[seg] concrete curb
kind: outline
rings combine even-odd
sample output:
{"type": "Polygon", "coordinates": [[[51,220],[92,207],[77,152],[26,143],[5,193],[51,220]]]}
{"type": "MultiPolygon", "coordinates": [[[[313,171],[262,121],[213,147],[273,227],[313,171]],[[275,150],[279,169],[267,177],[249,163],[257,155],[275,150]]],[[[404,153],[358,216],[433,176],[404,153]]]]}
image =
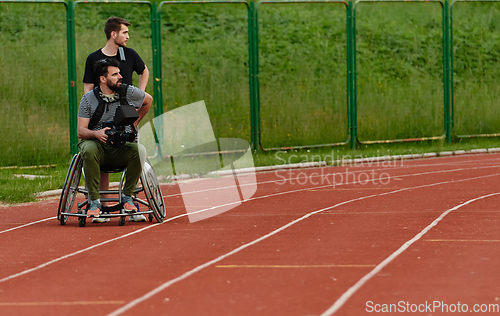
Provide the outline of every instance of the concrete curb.
{"type": "MultiPolygon", "coordinates": [[[[320,167],[333,166],[339,166],[349,164],[374,163],[397,160],[406,160],[426,158],[444,157],[473,154],[498,153],[500,152],[500,148],[491,148],[487,149],[474,149],[467,151],[463,150],[451,151],[446,151],[434,153],[412,154],[385,156],[352,159],[336,160],[329,164],[325,162],[316,162],[276,165],[251,168],[235,169],[234,173],[239,174],[258,172],[272,171],[284,169],[294,169],[320,167]]],[[[42,192],[36,195],[37,198],[43,198],[60,195],[63,189],[58,189],[42,192]]],[[[198,175],[180,175],[178,176],[171,177],[166,180],[186,180],[198,178],[198,175]]],[[[234,174],[232,170],[210,172],[209,175],[220,176],[234,174]]],[[[118,187],[119,182],[111,182],[109,187],[118,187]]]]}

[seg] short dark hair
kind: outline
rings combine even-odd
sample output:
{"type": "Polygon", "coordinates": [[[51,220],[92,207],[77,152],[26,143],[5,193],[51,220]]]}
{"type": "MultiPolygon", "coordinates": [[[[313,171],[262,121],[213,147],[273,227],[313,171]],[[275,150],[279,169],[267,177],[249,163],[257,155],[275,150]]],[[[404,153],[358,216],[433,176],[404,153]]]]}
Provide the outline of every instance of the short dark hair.
{"type": "Polygon", "coordinates": [[[113,17],[109,17],[105,24],[104,31],[108,40],[111,38],[111,34],[113,31],[118,32],[121,30],[121,26],[122,24],[128,27],[131,24],[125,19],[120,17],[112,16],[113,17]]]}
{"type": "Polygon", "coordinates": [[[96,61],[94,67],[94,73],[98,82],[100,82],[100,76],[106,76],[108,72],[108,68],[109,66],[118,67],[119,69],[120,63],[117,59],[113,58],[106,58],[96,61]]]}

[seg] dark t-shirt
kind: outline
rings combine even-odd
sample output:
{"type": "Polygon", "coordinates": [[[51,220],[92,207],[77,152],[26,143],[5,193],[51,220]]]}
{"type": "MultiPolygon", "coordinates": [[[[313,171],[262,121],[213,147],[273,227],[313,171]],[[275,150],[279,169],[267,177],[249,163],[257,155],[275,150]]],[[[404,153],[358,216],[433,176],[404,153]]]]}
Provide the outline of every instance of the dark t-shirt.
{"type": "Polygon", "coordinates": [[[96,87],[99,83],[95,77],[93,69],[96,61],[106,58],[114,58],[120,61],[120,73],[123,78],[122,82],[127,84],[132,85],[132,75],[134,71],[138,74],[142,74],[145,68],[145,64],[140,57],[136,51],[130,48],[124,47],[125,61],[121,61],[119,53],[115,56],[108,56],[102,53],[101,49],[98,50],[90,54],[87,58],[85,66],[85,73],[83,79],[83,83],[93,83],[96,87]]]}

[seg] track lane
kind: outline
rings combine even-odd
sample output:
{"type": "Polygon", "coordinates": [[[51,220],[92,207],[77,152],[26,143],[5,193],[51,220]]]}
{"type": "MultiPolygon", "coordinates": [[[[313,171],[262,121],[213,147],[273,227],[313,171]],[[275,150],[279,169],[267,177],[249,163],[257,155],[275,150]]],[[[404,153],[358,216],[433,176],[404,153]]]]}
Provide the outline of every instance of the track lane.
{"type": "MultiPolygon", "coordinates": [[[[500,313],[500,298],[498,294],[500,290],[497,280],[499,269],[498,262],[500,255],[498,248],[500,241],[500,233],[498,229],[500,222],[500,215],[497,210],[500,203],[500,197],[496,194],[466,205],[448,214],[441,222],[385,268],[381,273],[381,277],[375,277],[365,284],[335,315],[367,315],[367,301],[379,304],[396,304],[401,311],[409,307],[405,304],[426,306],[425,312],[435,315],[446,315],[452,312],[449,308],[457,308],[459,303],[468,305],[465,310],[459,311],[475,314],[473,308],[474,304],[482,305],[483,313],[476,314],[494,315],[500,313]],[[401,301],[401,306],[397,305],[401,301]]],[[[497,181],[490,184],[497,188],[500,183],[497,181]]]]}
{"type": "MultiPolygon", "coordinates": [[[[291,218],[298,216],[304,212],[301,210],[294,213],[289,211],[291,210],[295,211],[295,206],[299,204],[296,200],[292,200],[284,194],[277,196],[273,196],[269,198],[270,200],[274,200],[274,208],[271,212],[263,208],[270,206],[265,204],[260,203],[266,201],[269,199],[267,198],[263,198],[259,201],[258,199],[254,202],[260,202],[256,206],[251,204],[249,211],[239,217],[240,210],[246,210],[245,208],[239,207],[235,212],[231,211],[216,219],[211,219],[197,226],[192,226],[195,224],[187,224],[187,221],[180,219],[176,221],[176,226],[182,226],[180,230],[173,229],[172,232],[179,239],[172,239],[172,241],[180,244],[184,243],[185,246],[191,246],[191,242],[186,245],[186,240],[192,238],[196,239],[209,234],[211,239],[214,235],[210,235],[215,231],[219,237],[215,240],[222,245],[221,250],[227,250],[222,248],[233,247],[252,238],[242,238],[246,236],[237,236],[242,231],[256,231],[255,236],[260,236],[271,227],[276,226],[276,224],[289,222],[291,218]],[[235,237],[240,237],[237,242],[231,243],[228,246],[226,240],[228,236],[235,237]],[[237,217],[240,221],[235,225],[231,217],[237,217]],[[274,214],[279,204],[282,208],[279,211],[277,215],[274,214]],[[241,221],[242,216],[252,219],[248,221],[241,221]],[[231,223],[237,227],[228,230],[228,227],[232,225],[231,223]],[[284,217],[281,221],[276,219],[277,216],[284,217]],[[267,222],[260,217],[269,218],[269,222],[267,222]],[[258,212],[255,212],[254,208],[258,208],[258,212]],[[259,227],[252,227],[251,227],[256,225],[259,227]]],[[[162,248],[160,246],[159,251],[173,251],[178,256],[172,257],[168,260],[175,260],[180,257],[181,261],[166,264],[169,268],[179,263],[180,262],[182,267],[179,269],[173,269],[175,273],[169,273],[166,277],[178,273],[187,267],[195,265],[197,261],[190,258],[196,251],[197,248],[181,249],[174,249],[170,247],[162,248]]],[[[143,252],[138,250],[137,254],[133,251],[126,254],[121,253],[127,246],[120,243],[117,244],[118,252],[110,252],[108,248],[102,251],[109,252],[113,255],[104,256],[104,261],[114,259],[121,263],[125,263],[125,270],[137,269],[137,265],[127,263],[126,261],[130,259],[130,256],[143,256],[143,252]]],[[[129,248],[136,248],[134,244],[142,245],[142,247],[148,247],[151,240],[151,235],[155,236],[154,242],[152,242],[154,249],[157,245],[157,238],[160,242],[165,237],[165,233],[161,229],[159,233],[155,227],[155,232],[142,233],[139,235],[148,235],[144,237],[134,238],[135,242],[125,242],[129,248]]],[[[330,203],[332,198],[323,199],[314,203],[308,202],[308,197],[313,192],[324,192],[319,194],[324,196],[325,188],[321,188],[316,191],[312,191],[316,188],[308,188],[306,187],[294,193],[301,195],[296,199],[304,201],[304,207],[309,208],[310,206],[319,207],[321,203],[330,203]]],[[[64,270],[68,267],[78,267],[81,263],[82,259],[87,260],[87,256],[74,261],[68,261],[67,265],[60,271],[61,275],[65,275],[64,270]]],[[[146,266],[149,268],[153,265],[159,263],[154,261],[154,251],[151,251],[151,265],[150,263],[149,256],[145,257],[146,266]]],[[[367,188],[365,185],[352,188],[346,188],[350,194],[360,194],[356,192],[367,188]]],[[[287,185],[283,185],[278,188],[274,188],[278,193],[288,191],[287,185]]],[[[140,273],[145,278],[155,278],[155,273],[140,273]]],[[[102,230],[109,230],[109,228],[105,229],[101,226],[92,231],[92,238],[96,232],[100,232],[102,230]]],[[[258,197],[265,196],[264,193],[268,193],[266,189],[258,192],[258,197]]],[[[131,287],[127,284],[133,281],[129,280],[125,280],[123,285],[127,289],[131,287]]],[[[200,246],[199,249],[209,248],[209,244],[205,243],[200,246]]],[[[94,261],[92,258],[88,265],[91,272],[94,261]]],[[[91,227],[89,227],[82,229],[74,227],[75,229],[85,231],[91,227]]],[[[344,195],[340,195],[333,198],[335,198],[343,199],[344,195]]],[[[106,270],[104,274],[108,274],[112,273],[111,270],[106,270]]],[[[485,168],[481,169],[475,169],[485,171],[489,168],[485,168]]],[[[375,190],[383,190],[387,188],[378,188],[375,190]]],[[[395,176],[401,176],[405,174],[395,174],[395,176]]],[[[139,278],[133,282],[141,282],[139,278]]],[[[111,282],[113,286],[116,286],[115,282],[111,282]]],[[[93,283],[99,284],[102,282],[90,282],[93,283]]],[[[101,254],[101,249],[96,252],[101,254]]],[[[135,225],[139,227],[143,227],[143,225],[135,225]]],[[[60,286],[64,287],[67,285],[61,284],[60,286]]],[[[337,188],[336,192],[342,190],[337,188]]],[[[129,224],[128,222],[126,226],[128,229],[129,224]]],[[[490,166],[490,168],[495,168],[494,166],[490,166]]],[[[79,240],[83,238],[75,238],[79,240]]],[[[215,254],[219,250],[215,250],[215,254]]],[[[87,265],[83,265],[83,267],[87,267],[87,265]]],[[[84,281],[88,281],[86,277],[84,281]]],[[[71,273],[68,273],[69,278],[71,273]]],[[[464,165],[471,165],[468,163],[464,165]]],[[[452,178],[457,176],[450,176],[452,178]]],[[[104,288],[108,289],[109,286],[104,288]]]]}

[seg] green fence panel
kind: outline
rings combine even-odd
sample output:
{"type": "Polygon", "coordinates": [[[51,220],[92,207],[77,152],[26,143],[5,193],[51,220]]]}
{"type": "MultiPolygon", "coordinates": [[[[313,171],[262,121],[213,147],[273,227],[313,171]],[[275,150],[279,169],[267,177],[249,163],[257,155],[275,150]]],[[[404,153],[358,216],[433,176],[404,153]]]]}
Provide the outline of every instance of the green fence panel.
{"type": "Polygon", "coordinates": [[[160,19],[163,108],[164,112],[172,110],[204,99],[216,138],[240,138],[251,142],[250,117],[249,73],[248,5],[244,2],[219,1],[211,2],[170,1],[161,3],[159,10],[160,19]]]}
{"type": "Polygon", "coordinates": [[[3,119],[2,126],[2,136],[0,140],[0,166],[17,166],[55,163],[69,158],[69,148],[68,79],[66,32],[66,2],[43,3],[44,1],[11,3],[3,0],[0,4],[0,67],[2,71],[0,78],[0,115],[3,119]]]}
{"type": "Polygon", "coordinates": [[[453,55],[454,115],[454,132],[459,137],[500,136],[500,117],[498,113],[500,109],[500,69],[498,63],[500,59],[500,2],[467,2],[457,1],[452,5],[453,29],[453,55]]]}
{"type": "Polygon", "coordinates": [[[285,148],[298,148],[346,144],[348,139],[347,76],[346,4],[342,2],[319,2],[301,3],[262,1],[257,8],[258,16],[259,71],[260,101],[261,146],[266,150],[275,150],[285,148]]]}
{"type": "Polygon", "coordinates": [[[356,51],[358,137],[361,143],[367,144],[389,140],[401,141],[405,140],[432,139],[442,138],[445,134],[445,93],[443,81],[443,56],[446,52],[443,48],[443,24],[444,17],[442,4],[438,2],[421,3],[413,2],[359,2],[356,7],[356,51]]]}

